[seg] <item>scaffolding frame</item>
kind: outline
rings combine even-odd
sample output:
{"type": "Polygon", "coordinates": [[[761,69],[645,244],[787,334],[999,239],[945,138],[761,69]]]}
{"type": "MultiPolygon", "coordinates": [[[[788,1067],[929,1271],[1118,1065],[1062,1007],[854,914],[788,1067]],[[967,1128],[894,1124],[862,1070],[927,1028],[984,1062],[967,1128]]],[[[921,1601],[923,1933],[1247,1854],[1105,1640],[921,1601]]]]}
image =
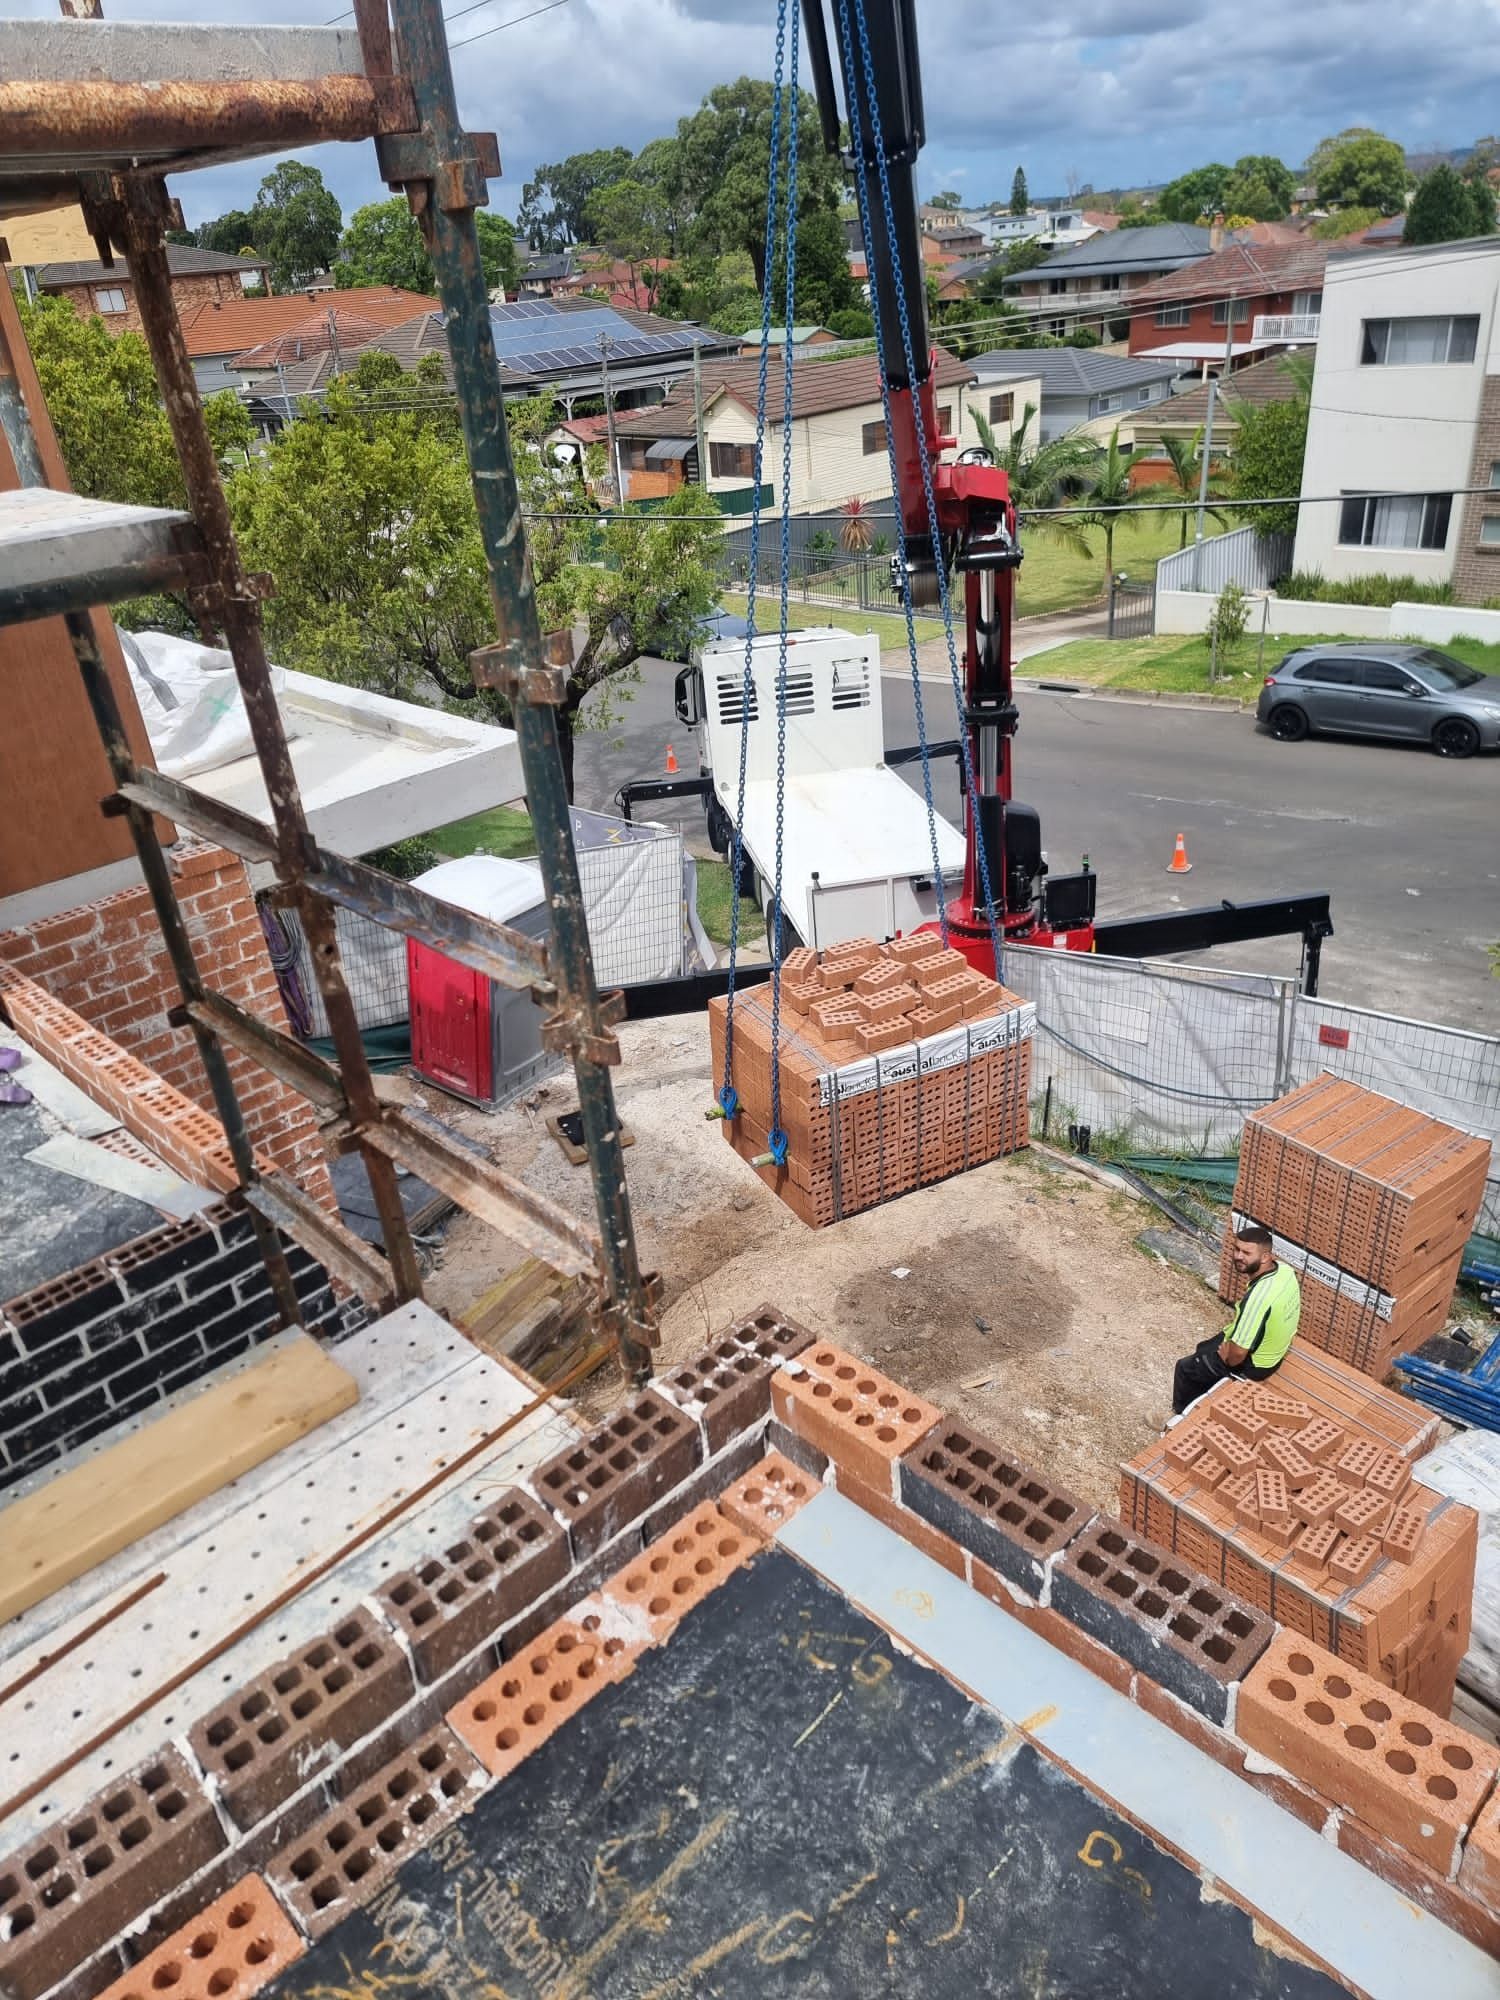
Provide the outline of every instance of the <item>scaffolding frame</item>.
{"type": "Polygon", "coordinates": [[[0,82],[0,211],[78,200],[106,265],[119,253],[128,268],[187,490],[188,512],[120,507],[49,493],[13,357],[0,334],[0,419],[22,487],[0,511],[0,557],[24,540],[33,558],[0,575],[0,624],[62,614],[115,785],[102,810],[125,817],[182,996],[170,1019],[193,1032],[283,1321],[301,1322],[281,1234],[292,1236],[362,1297],[381,1308],[422,1296],[417,1256],[399,1195],[400,1164],[558,1270],[599,1279],[602,1324],[630,1381],[648,1377],[660,1281],[639,1267],[610,1069],[619,1059],[620,994],[600,995],[594,973],[556,724],[572,656],[571,633],[542,634],[507,429],[474,215],[500,162],[494,135],[468,135],[460,125],[439,0],[356,0],[357,62],[346,31],[224,29],[183,31],[191,74],[172,78],[173,29],[155,28],[149,77],[98,77],[117,43],[122,73],[144,46],[131,23],[51,22],[42,43],[69,73],[0,82]],[[553,932],[546,946],[320,846],[311,834],[270,679],[260,607],[272,584],[244,569],[171,288],[165,233],[182,222],[166,173],[330,138],[374,140],[382,174],[416,216],[437,276],[499,636],[470,662],[476,683],[503,691],[512,711],[553,932]],[[441,1123],[388,1100],[371,1072],[337,953],[335,905],[407,934],[544,1005],[543,1043],[572,1061],[598,1219],[593,1230],[456,1139],[441,1123]],[[93,628],[92,608],[168,588],[183,589],[202,628],[230,651],[271,807],[267,824],[135,761],[93,628]],[[157,830],[157,816],[276,871],[275,895],[300,917],[338,1058],[330,1063],[204,983],[157,830]],[[389,1260],[384,1262],[286,1175],[256,1159],[224,1048],[247,1055],[319,1108],[335,1144],[363,1155],[389,1260]],[[326,73],[232,77],[258,51],[285,47],[297,64],[326,57],[326,73]],[[230,80],[200,74],[221,46],[230,80]],[[56,531],[38,543],[28,498],[56,531]]]}

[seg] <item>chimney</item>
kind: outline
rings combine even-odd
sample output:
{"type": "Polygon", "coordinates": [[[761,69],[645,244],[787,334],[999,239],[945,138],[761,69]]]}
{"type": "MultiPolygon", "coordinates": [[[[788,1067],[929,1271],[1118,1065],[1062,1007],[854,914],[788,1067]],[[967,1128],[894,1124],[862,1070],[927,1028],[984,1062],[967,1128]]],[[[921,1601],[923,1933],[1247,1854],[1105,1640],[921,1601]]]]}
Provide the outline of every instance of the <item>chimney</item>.
{"type": "Polygon", "coordinates": [[[1210,227],[1210,250],[1216,252],[1222,248],[1224,239],[1224,216],[1221,211],[1213,216],[1210,227]]]}

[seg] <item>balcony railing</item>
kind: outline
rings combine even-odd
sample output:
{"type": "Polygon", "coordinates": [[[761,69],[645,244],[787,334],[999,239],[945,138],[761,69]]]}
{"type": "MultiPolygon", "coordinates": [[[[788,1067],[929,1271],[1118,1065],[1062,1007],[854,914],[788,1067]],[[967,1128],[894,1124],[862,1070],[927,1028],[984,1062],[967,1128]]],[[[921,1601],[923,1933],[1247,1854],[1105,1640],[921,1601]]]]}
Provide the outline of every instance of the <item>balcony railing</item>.
{"type": "Polygon", "coordinates": [[[1258,341],[1294,343],[1303,342],[1315,342],[1319,339],[1320,313],[1302,313],[1286,315],[1257,315],[1253,324],[1253,338],[1258,341]]]}

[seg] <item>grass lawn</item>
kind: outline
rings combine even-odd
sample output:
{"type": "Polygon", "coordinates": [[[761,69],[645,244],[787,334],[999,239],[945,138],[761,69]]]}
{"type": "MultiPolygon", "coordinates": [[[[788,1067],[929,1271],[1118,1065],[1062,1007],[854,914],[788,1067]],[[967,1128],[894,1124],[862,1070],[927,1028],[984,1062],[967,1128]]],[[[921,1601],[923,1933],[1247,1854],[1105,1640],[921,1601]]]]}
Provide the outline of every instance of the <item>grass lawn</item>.
{"type": "Polygon", "coordinates": [[[425,842],[447,857],[456,858],[479,852],[510,858],[529,857],[536,853],[536,844],[529,814],[516,808],[500,807],[478,814],[423,835],[425,842]]]}
{"type": "MultiPolygon", "coordinates": [[[[1166,636],[1126,641],[1073,641],[1024,662],[1022,670],[1028,678],[1165,692],[1209,692],[1209,648],[1205,636],[1166,636]]],[[[1258,661],[1259,636],[1248,633],[1227,661],[1221,656],[1215,692],[1245,696],[1257,692],[1262,679],[1291,649],[1314,645],[1342,643],[1336,633],[1293,637],[1266,635],[1263,668],[1258,661]]],[[[1459,638],[1441,648],[1484,672],[1500,673],[1500,646],[1459,638]]]]}
{"type": "MultiPolygon", "coordinates": [[[[1105,576],[1103,531],[1097,527],[1085,530],[1093,553],[1086,558],[1032,527],[1028,532],[1023,524],[1024,559],[1018,578],[1017,615],[1027,617],[1086,607],[1103,599],[1105,576]]],[[[1159,559],[1178,550],[1182,524],[1175,513],[1120,517],[1114,540],[1114,568],[1125,572],[1133,583],[1153,580],[1159,559]]]]}
{"type": "MultiPolygon", "coordinates": [[[[853,607],[844,610],[833,604],[804,603],[791,599],[788,609],[788,629],[797,630],[820,626],[837,625],[858,634],[871,633],[878,639],[883,657],[891,655],[899,659],[907,656],[907,631],[904,617],[866,611],[853,607]]],[[[761,591],[757,595],[757,631],[779,631],[779,600],[761,591]]],[[[917,617],[916,632],[918,642],[941,636],[941,621],[930,617],[917,617]]],[[[746,599],[743,593],[726,593],[721,601],[725,609],[743,618],[746,614],[746,599]]],[[[961,630],[961,605],[956,608],[961,630]]]]}
{"type": "MultiPolygon", "coordinates": [[[[731,920],[730,870],[727,862],[699,859],[696,868],[698,914],[706,934],[717,946],[726,947],[730,943],[731,920]]],[[[742,951],[751,940],[761,941],[764,928],[761,912],[753,901],[740,898],[740,944],[742,951]]],[[[760,957],[758,945],[754,956],[760,957]]]]}

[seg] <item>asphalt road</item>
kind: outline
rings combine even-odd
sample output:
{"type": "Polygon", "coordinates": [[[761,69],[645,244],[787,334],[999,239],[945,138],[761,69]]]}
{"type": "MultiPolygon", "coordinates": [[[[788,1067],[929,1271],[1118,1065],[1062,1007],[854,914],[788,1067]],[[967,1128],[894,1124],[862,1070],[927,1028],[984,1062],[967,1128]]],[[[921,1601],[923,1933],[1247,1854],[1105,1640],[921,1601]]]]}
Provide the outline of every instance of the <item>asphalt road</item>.
{"type": "MultiPolygon", "coordinates": [[[[1130,916],[1218,902],[1322,890],[1331,893],[1336,936],[1324,946],[1322,991],[1328,998],[1500,1033],[1500,981],[1490,976],[1486,945],[1500,938],[1500,758],[1451,763],[1418,748],[1320,740],[1282,746],[1259,734],[1245,714],[1026,692],[1016,753],[1017,796],[1039,808],[1048,857],[1058,871],[1072,870],[1085,852],[1100,877],[1100,917],[1130,916]],[[1185,878],[1166,874],[1176,832],[1184,832],[1194,872],[1185,878]]],[[[642,684],[614,732],[582,734],[577,753],[578,802],[613,810],[613,793],[628,778],[661,776],[669,742],[685,774],[697,769],[696,746],[671,709],[674,667],[644,662],[642,684]]],[[[1252,970],[1296,972],[1299,943],[1288,939],[1223,948],[1215,962],[1252,970]]],[[[883,680],[887,747],[917,741],[910,681],[886,675],[883,680]]],[[[927,682],[923,691],[931,739],[954,735],[952,697],[945,683],[927,682]]],[[[936,807],[959,824],[957,772],[951,759],[934,769],[936,807]]],[[[696,848],[707,852],[700,809],[673,803],[640,812],[680,821],[696,848]]],[[[902,773],[920,791],[920,766],[902,773]]]]}

